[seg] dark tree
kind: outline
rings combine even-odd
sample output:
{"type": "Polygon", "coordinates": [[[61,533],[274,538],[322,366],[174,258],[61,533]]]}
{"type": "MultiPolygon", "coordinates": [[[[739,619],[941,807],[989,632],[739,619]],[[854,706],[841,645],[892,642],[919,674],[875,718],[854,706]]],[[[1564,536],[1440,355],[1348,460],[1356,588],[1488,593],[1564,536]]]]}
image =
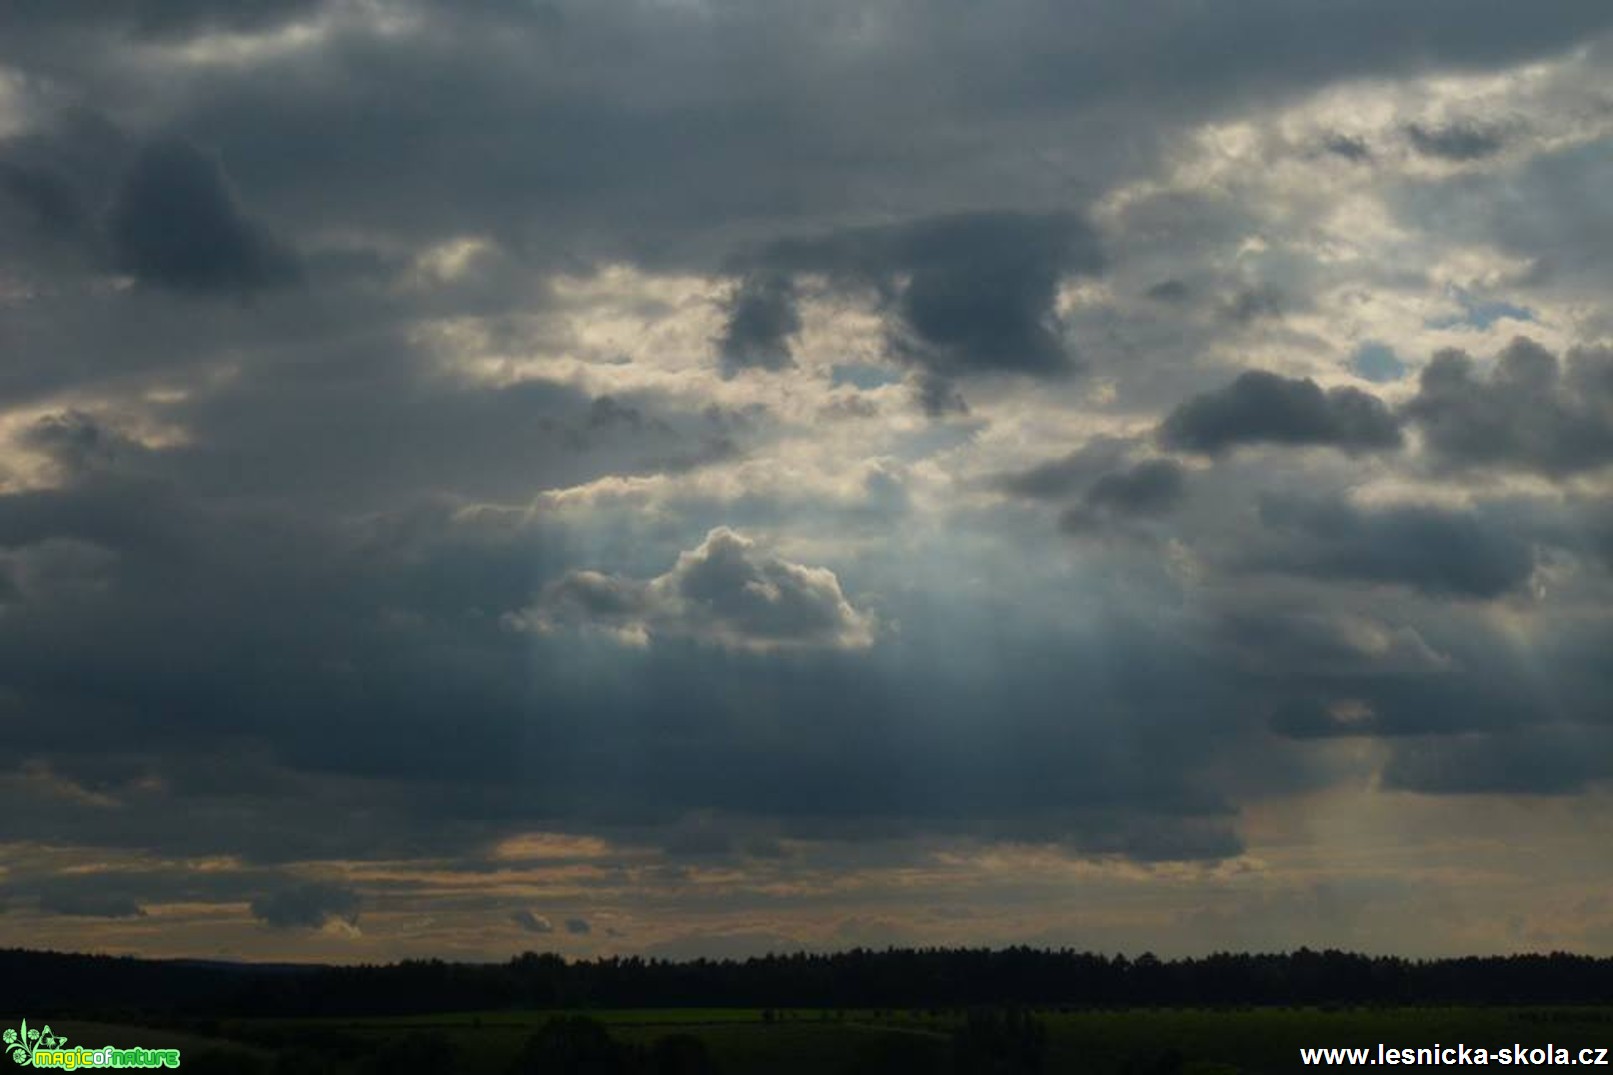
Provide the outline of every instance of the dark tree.
{"type": "Polygon", "coordinates": [[[680,1033],[659,1037],[650,1048],[644,1067],[648,1075],[717,1075],[718,1069],[705,1044],[701,1039],[690,1034],[680,1033]]]}
{"type": "Polygon", "coordinates": [[[954,1072],[958,1075],[1032,1075],[1043,1070],[1046,1051],[1046,1029],[1042,1022],[1023,1010],[1011,1008],[1002,1010],[973,1010],[953,1035],[954,1072]]]}
{"type": "Polygon", "coordinates": [[[630,1075],[629,1055],[610,1035],[601,1022],[581,1016],[566,1016],[549,1019],[536,1034],[529,1038],[510,1070],[511,1075],[630,1075]]]}

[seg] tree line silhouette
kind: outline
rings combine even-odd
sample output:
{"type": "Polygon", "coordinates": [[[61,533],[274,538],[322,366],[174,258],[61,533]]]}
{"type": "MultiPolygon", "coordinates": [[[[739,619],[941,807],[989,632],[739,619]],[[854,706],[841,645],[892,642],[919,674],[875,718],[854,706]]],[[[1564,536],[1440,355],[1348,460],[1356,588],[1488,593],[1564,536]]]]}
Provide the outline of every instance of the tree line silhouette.
{"type": "Polygon", "coordinates": [[[526,953],[500,965],[411,960],[387,965],[338,966],[171,961],[20,950],[0,950],[0,1009],[48,1014],[145,1013],[206,1017],[410,1014],[519,1008],[715,1007],[788,1008],[968,1007],[994,1005],[1101,1007],[1266,1005],[1605,1004],[1613,997],[1613,960],[1562,953],[1422,960],[1305,949],[1279,954],[1223,954],[1174,960],[1018,947],[1003,949],[856,949],[840,953],[771,955],[743,960],[671,960],[619,957],[570,962],[555,954],[526,953]]]}

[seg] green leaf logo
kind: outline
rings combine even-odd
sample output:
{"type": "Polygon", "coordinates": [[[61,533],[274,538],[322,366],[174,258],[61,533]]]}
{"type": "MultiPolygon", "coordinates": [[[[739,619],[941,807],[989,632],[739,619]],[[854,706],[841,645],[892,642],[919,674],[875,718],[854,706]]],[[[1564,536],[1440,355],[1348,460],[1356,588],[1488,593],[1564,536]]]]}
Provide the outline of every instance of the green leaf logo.
{"type": "Polygon", "coordinates": [[[5,1030],[4,1039],[5,1046],[13,1061],[19,1065],[30,1065],[32,1060],[29,1043],[38,1036],[38,1031],[30,1032],[24,1019],[19,1030],[5,1030]]]}

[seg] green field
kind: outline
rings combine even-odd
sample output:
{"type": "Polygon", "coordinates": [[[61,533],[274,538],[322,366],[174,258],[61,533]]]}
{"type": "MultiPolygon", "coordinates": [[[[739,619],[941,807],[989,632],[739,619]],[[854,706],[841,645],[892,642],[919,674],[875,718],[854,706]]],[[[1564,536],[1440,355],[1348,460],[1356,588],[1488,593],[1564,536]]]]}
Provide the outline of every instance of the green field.
{"type": "MultiPolygon", "coordinates": [[[[1087,1075],[1144,1075],[1289,1072],[1298,1069],[1301,1046],[1544,1045],[1613,1046],[1613,1008],[1534,1008],[1298,1009],[1075,1011],[1044,1008],[1031,1012],[1046,1038],[1039,1067],[977,1063],[966,1070],[1077,1072],[1087,1075]]],[[[57,1020],[56,1029],[76,1043],[181,1047],[186,1071],[352,1073],[423,1071],[504,1074],[516,1064],[524,1046],[551,1018],[568,1013],[501,1011],[367,1019],[236,1019],[151,1029],[57,1020]]],[[[965,1022],[958,1011],[690,1009],[573,1012],[600,1023],[615,1043],[639,1049],[636,1071],[716,1070],[728,1075],[926,1071],[955,1072],[955,1034],[965,1022]],[[671,1034],[697,1037],[712,1068],[654,1067],[647,1058],[656,1042],[671,1034]]],[[[543,1070],[565,1071],[551,1062],[543,1070]]]]}

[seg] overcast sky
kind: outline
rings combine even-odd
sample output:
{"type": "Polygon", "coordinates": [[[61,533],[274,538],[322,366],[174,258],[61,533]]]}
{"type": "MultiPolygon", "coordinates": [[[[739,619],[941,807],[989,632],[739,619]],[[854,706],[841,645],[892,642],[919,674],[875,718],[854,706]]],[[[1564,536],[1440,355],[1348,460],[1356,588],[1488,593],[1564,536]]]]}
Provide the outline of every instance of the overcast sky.
{"type": "Polygon", "coordinates": [[[1613,11],[1607,0],[855,0],[126,0],[0,0],[0,945],[236,958],[505,958],[524,949],[712,955],[889,944],[1040,944],[1167,954],[1312,945],[1416,955],[1562,948],[1613,955],[1613,11]]]}

